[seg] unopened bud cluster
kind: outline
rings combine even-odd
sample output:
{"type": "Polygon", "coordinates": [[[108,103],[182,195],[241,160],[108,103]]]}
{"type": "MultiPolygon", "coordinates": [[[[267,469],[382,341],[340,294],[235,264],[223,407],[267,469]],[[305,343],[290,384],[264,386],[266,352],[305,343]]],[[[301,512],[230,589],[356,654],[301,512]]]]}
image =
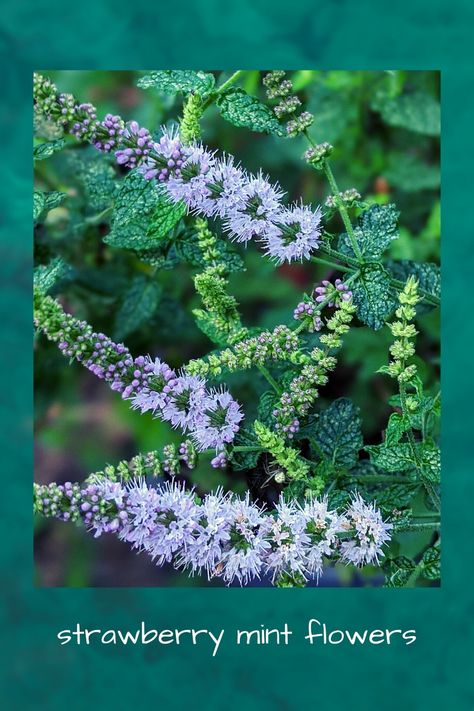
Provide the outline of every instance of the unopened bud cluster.
{"type": "Polygon", "coordinates": [[[306,131],[308,127],[312,124],[314,117],[311,113],[304,111],[298,116],[295,115],[301,105],[301,101],[293,92],[293,86],[291,80],[286,77],[286,72],[279,70],[275,70],[266,74],[263,79],[263,83],[266,88],[267,97],[271,101],[277,100],[278,102],[273,108],[273,112],[280,121],[289,118],[286,125],[287,136],[294,137],[306,131]]]}

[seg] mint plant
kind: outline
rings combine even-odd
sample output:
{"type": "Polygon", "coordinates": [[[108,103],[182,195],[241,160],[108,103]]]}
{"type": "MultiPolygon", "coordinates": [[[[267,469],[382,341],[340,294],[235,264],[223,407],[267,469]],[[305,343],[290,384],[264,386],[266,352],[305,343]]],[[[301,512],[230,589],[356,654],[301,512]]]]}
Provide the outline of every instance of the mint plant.
{"type": "MultiPolygon", "coordinates": [[[[183,571],[246,586],[259,577],[281,587],[306,585],[335,563],[381,571],[387,586],[411,586],[439,578],[440,516],[439,392],[427,391],[416,355],[417,317],[439,306],[439,268],[435,263],[389,258],[386,253],[400,236],[396,205],[364,200],[355,188],[340,190],[331,165],[332,144],[312,139],[313,117],[295,91],[291,76],[281,70],[258,74],[260,99],[245,89],[248,72],[237,71],[224,81],[210,72],[156,71],[139,79],[138,87],[165,97],[183,97],[179,120],[155,130],[101,111],[71,94],[60,93],[48,77],[34,74],[35,162],[67,157],[83,197],[82,209],[65,229],[57,226],[53,211],[73,200],[65,179],[34,193],[37,264],[34,281],[34,317],[38,350],[54,344],[62,355],[86,368],[141,415],[168,423],[180,433],[181,440],[91,473],[84,483],[34,484],[34,510],[38,515],[80,524],[97,536],[110,533],[150,556],[159,566],[168,563],[183,571]],[[303,161],[327,180],[331,192],[322,207],[298,201],[288,205],[283,187],[263,171],[249,172],[233,154],[206,145],[205,118],[212,107],[234,129],[274,135],[276,142],[307,141],[303,161]],[[363,412],[347,397],[338,397],[325,407],[320,404],[329,383],[336,378],[339,359],[354,328],[392,334],[386,363],[378,363],[378,372],[387,377],[387,419],[377,443],[363,441],[363,412]],[[331,272],[298,300],[278,326],[256,327],[245,318],[232,291],[232,277],[245,269],[247,254],[257,246],[262,265],[315,264],[331,272]],[[171,365],[159,353],[131,354],[126,338],[166,312],[166,294],[157,276],[182,269],[192,269],[187,290],[194,289],[192,318],[208,344],[207,352],[171,365]],[[99,287],[113,301],[119,288],[123,295],[112,332],[99,330],[70,308],[66,297],[71,287],[78,289],[85,304],[99,287]],[[231,477],[246,474],[247,490],[239,494],[231,490],[200,491],[188,483],[189,475],[200,462],[231,477]],[[107,255],[89,282],[78,274],[82,246],[92,241],[107,255]],[[232,384],[250,371],[261,385],[253,400],[239,401],[232,384]],[[410,557],[403,552],[403,542],[412,531],[428,533],[410,557]],[[120,259],[123,253],[138,269],[129,275],[120,259]]],[[[397,125],[410,120],[407,113],[396,114],[397,99],[378,86],[373,105],[397,125]]]]}

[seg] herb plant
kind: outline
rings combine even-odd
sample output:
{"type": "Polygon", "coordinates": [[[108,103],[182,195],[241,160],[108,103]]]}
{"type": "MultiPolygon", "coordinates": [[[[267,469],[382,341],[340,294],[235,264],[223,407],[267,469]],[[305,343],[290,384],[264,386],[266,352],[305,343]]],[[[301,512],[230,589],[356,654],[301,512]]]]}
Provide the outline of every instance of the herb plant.
{"type": "MultiPolygon", "coordinates": [[[[336,562],[381,573],[387,586],[410,586],[439,579],[440,454],[438,446],[440,395],[435,382],[428,385],[417,352],[418,318],[439,307],[440,268],[431,260],[394,259],[388,254],[400,236],[397,206],[362,195],[354,188],[339,189],[330,159],[337,146],[312,138],[319,116],[306,109],[294,85],[314,82],[316,73],[236,72],[230,75],[183,70],[154,72],[139,79],[138,88],[155,92],[163,102],[181,96],[180,119],[150,128],[99,109],[61,91],[44,75],[34,74],[35,161],[38,187],[34,194],[35,243],[34,314],[38,355],[53,344],[63,356],[89,370],[154,428],[154,420],[169,423],[181,437],[92,473],[83,484],[71,482],[34,484],[35,514],[80,524],[97,536],[108,532],[149,555],[159,565],[170,564],[187,573],[244,585],[260,580],[282,587],[305,586],[336,562]],[[303,160],[326,181],[330,191],[322,206],[286,200],[284,187],[267,175],[264,166],[252,172],[239,162],[239,156],[207,145],[206,117],[215,110],[223,127],[275,136],[275,148],[306,142],[303,160]],[[327,402],[327,392],[354,332],[381,335],[387,344],[387,357],[373,369],[383,375],[383,426],[378,438],[363,442],[364,412],[346,395],[327,402]],[[245,271],[247,255],[259,265],[265,289],[272,290],[282,271],[300,263],[323,270],[323,278],[307,289],[275,325],[257,326],[243,316],[232,286],[234,277],[245,271]],[[201,347],[189,357],[166,362],[159,348],[150,354],[150,339],[141,339],[142,355],[130,352],[126,340],[164,319],[186,353],[186,328],[202,331],[201,347]],[[225,487],[192,486],[189,481],[196,466],[226,473],[225,487]],[[183,308],[165,293],[166,286],[192,304],[192,320],[179,337],[183,308]],[[403,543],[410,533],[423,533],[416,548],[408,556],[403,543]],[[120,292],[112,325],[107,313],[120,292]],[[61,223],[61,209],[69,204],[68,221],[61,223]],[[45,160],[57,167],[43,171],[45,160]]],[[[437,106],[416,92],[404,94],[398,73],[390,73],[370,85],[373,109],[390,123],[421,133],[436,134],[437,106]]]]}

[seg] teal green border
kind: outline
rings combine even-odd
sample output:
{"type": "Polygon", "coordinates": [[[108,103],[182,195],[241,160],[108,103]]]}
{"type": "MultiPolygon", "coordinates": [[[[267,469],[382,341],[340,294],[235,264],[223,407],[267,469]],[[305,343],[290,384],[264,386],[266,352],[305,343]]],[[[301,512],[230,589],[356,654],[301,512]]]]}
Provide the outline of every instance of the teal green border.
{"type": "Polygon", "coordinates": [[[109,0],[98,3],[21,3],[11,0],[3,4],[0,45],[5,61],[2,79],[2,191],[0,320],[2,331],[1,451],[3,455],[2,577],[6,630],[1,649],[5,659],[0,668],[10,695],[5,708],[138,708],[156,705],[164,709],[199,708],[299,709],[303,707],[367,709],[474,709],[474,686],[468,665],[474,640],[470,521],[474,487],[470,463],[473,391],[470,349],[474,343],[471,276],[473,267],[471,166],[472,134],[472,82],[470,78],[474,8],[470,0],[436,4],[432,1],[381,4],[367,1],[269,3],[257,0],[226,4],[211,0],[199,7],[137,1],[121,8],[109,0]],[[443,523],[444,549],[441,589],[389,590],[354,589],[256,590],[223,589],[51,590],[33,588],[30,503],[32,474],[31,389],[31,74],[34,69],[184,68],[198,66],[209,68],[429,68],[442,70],[443,130],[442,164],[443,180],[443,523]],[[291,646],[243,648],[224,642],[215,660],[198,648],[59,647],[55,634],[79,621],[85,626],[133,628],[142,618],[152,627],[250,628],[288,624],[294,631],[291,646]],[[312,616],[337,628],[417,628],[416,644],[367,647],[309,647],[302,643],[306,620],[312,616]]]}

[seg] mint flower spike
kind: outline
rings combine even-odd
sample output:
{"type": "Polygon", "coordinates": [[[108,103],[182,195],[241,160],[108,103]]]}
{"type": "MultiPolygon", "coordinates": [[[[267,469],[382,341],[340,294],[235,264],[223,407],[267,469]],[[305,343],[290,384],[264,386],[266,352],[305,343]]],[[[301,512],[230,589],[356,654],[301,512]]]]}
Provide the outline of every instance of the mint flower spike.
{"type": "Polygon", "coordinates": [[[126,483],[102,477],[92,477],[82,486],[68,482],[64,484],[34,485],[34,509],[36,514],[82,524],[97,537],[110,532],[135,548],[148,554],[157,564],[172,563],[175,568],[188,570],[192,574],[206,575],[209,579],[220,576],[227,585],[236,582],[243,586],[268,573],[274,584],[278,584],[282,577],[298,575],[304,582],[311,579],[319,581],[326,560],[342,560],[361,565],[377,562],[390,535],[391,525],[384,522],[374,503],[367,504],[357,495],[346,511],[338,512],[329,508],[327,499],[308,498],[303,504],[287,502],[281,497],[272,513],[251,501],[249,493],[243,498],[218,490],[198,501],[193,490],[174,480],[153,487],[143,478],[134,478],[126,483]]]}
{"type": "Polygon", "coordinates": [[[208,446],[222,449],[225,443],[231,443],[239,429],[239,423],[243,418],[239,405],[224,389],[217,396],[215,391],[208,390],[204,379],[184,373],[178,374],[158,358],[153,359],[149,356],[139,356],[134,358],[124,344],[117,344],[104,334],[94,332],[91,326],[65,313],[60,304],[51,297],[43,294],[39,289],[35,289],[35,309],[34,318],[37,329],[43,332],[48,339],[56,343],[63,354],[81,363],[95,375],[106,382],[115,391],[121,394],[122,398],[130,401],[133,408],[138,409],[143,413],[149,412],[190,434],[198,443],[202,441],[206,431],[206,441],[213,442],[208,446]],[[212,423],[212,438],[210,424],[205,419],[203,414],[217,399],[233,415],[212,423]]]}

